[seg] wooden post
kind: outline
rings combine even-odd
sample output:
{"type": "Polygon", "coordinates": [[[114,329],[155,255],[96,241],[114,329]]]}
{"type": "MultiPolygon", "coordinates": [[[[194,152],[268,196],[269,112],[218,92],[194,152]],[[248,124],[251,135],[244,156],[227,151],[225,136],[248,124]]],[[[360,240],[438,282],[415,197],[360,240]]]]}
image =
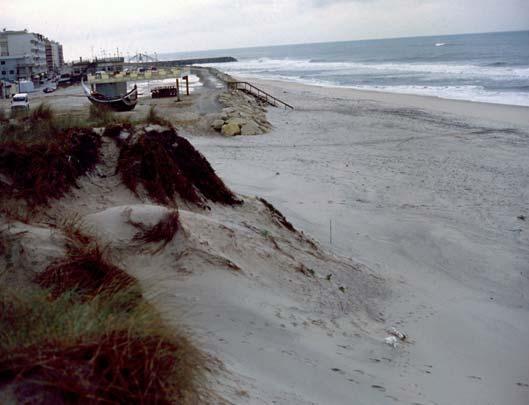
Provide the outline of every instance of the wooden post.
{"type": "Polygon", "coordinates": [[[189,90],[189,80],[187,75],[182,78],[185,79],[186,83],[186,95],[188,96],[190,95],[189,90]]]}
{"type": "Polygon", "coordinates": [[[177,100],[180,101],[179,85],[179,80],[180,79],[176,78],[176,86],[177,100]]]}

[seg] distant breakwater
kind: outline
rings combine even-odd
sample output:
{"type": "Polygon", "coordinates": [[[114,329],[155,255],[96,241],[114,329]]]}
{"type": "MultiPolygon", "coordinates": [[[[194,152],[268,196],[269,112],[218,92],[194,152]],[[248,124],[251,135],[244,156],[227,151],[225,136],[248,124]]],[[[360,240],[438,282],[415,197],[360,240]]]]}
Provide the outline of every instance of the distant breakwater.
{"type": "Polygon", "coordinates": [[[125,63],[125,66],[129,67],[140,66],[149,66],[162,67],[181,66],[201,64],[222,63],[237,62],[236,58],[229,56],[225,57],[221,57],[199,58],[191,59],[169,60],[162,61],[130,62],[125,63]]]}

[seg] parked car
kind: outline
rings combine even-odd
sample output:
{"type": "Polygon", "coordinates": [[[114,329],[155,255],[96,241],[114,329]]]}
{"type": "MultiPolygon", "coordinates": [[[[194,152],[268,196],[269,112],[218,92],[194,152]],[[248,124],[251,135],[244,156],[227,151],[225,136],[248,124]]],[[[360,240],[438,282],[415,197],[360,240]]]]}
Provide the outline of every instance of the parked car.
{"type": "Polygon", "coordinates": [[[20,110],[29,111],[30,106],[29,105],[29,98],[27,93],[16,93],[11,100],[11,109],[12,111],[16,111],[20,110]]]}
{"type": "Polygon", "coordinates": [[[51,93],[55,91],[56,89],[56,88],[48,86],[49,87],[45,87],[43,90],[44,93],[51,93]]]}

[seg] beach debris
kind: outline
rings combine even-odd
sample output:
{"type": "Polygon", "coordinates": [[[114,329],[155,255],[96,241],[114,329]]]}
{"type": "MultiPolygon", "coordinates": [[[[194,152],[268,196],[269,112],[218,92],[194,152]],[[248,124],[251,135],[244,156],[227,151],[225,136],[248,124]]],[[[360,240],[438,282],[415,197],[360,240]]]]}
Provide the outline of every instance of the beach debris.
{"type": "Polygon", "coordinates": [[[388,345],[393,347],[395,350],[398,346],[398,341],[405,341],[407,337],[406,334],[400,331],[394,327],[389,327],[391,328],[386,329],[386,332],[391,336],[389,336],[384,339],[384,343],[388,345]]]}
{"type": "Polygon", "coordinates": [[[402,332],[398,330],[394,327],[391,327],[385,331],[392,336],[394,336],[402,341],[406,340],[407,336],[402,332]]]}
{"type": "Polygon", "coordinates": [[[524,221],[526,220],[526,216],[524,215],[520,215],[516,217],[518,218],[516,219],[520,219],[520,220],[524,221]]]}
{"type": "Polygon", "coordinates": [[[389,336],[384,339],[384,343],[388,345],[393,347],[395,350],[398,346],[398,341],[396,337],[394,336],[389,336]]]}
{"type": "Polygon", "coordinates": [[[332,275],[333,274],[329,274],[326,276],[326,280],[331,281],[332,275]]]}
{"type": "Polygon", "coordinates": [[[345,287],[341,286],[340,285],[339,290],[343,293],[345,293],[345,287]]]}

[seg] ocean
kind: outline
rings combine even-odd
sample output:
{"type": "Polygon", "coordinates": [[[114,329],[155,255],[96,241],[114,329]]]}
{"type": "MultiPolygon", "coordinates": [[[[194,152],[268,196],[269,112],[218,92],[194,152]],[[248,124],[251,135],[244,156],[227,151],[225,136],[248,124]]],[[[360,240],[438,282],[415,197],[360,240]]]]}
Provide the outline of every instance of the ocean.
{"type": "Polygon", "coordinates": [[[234,56],[239,62],[212,65],[230,74],[253,78],[283,80],[321,86],[352,88],[356,89],[435,96],[445,98],[515,105],[529,106],[529,31],[439,36],[321,43],[189,52],[178,52],[159,55],[161,59],[224,56],[234,56]]]}

